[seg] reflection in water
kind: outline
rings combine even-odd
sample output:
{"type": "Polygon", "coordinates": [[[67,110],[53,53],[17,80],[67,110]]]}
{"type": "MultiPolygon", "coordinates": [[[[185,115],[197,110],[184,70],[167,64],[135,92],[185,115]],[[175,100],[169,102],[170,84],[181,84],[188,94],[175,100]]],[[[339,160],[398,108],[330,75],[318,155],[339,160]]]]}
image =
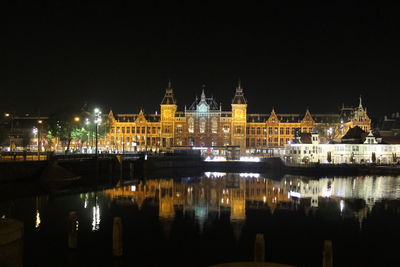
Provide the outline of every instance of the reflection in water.
{"type": "MultiPolygon", "coordinates": [[[[174,217],[176,210],[183,210],[185,214],[193,214],[201,230],[210,213],[216,212],[220,216],[221,211],[228,211],[232,222],[246,220],[246,207],[268,208],[273,212],[277,209],[293,209],[300,205],[307,210],[318,207],[321,200],[327,198],[337,202],[341,215],[346,209],[346,200],[351,199],[362,199],[366,205],[358,210],[354,215],[361,221],[371,209],[375,202],[382,199],[400,199],[400,179],[393,177],[374,177],[370,176],[349,178],[324,178],[312,180],[305,177],[287,175],[280,181],[264,178],[259,174],[253,173],[245,173],[237,174],[217,172],[206,172],[204,176],[198,179],[188,178],[183,179],[179,182],[172,179],[152,179],[133,185],[106,190],[105,193],[112,199],[118,200],[118,203],[137,204],[139,209],[145,199],[153,199],[158,202],[159,216],[161,220],[168,220],[174,217]],[[126,202],[121,202],[121,199],[130,199],[126,202]]],[[[98,205],[94,211],[94,221],[100,220],[98,214],[98,205]]]]}
{"type": "Polygon", "coordinates": [[[93,214],[92,219],[92,231],[96,231],[99,230],[100,224],[100,207],[98,203],[98,198],[96,194],[95,199],[95,204],[92,209],[93,212],[91,213],[93,214]]]}
{"type": "MultiPolygon", "coordinates": [[[[359,260],[365,255],[375,255],[384,260],[394,249],[379,238],[397,240],[400,201],[392,199],[400,199],[400,177],[359,177],[311,179],[306,177],[288,175],[279,180],[269,179],[262,174],[246,173],[238,174],[209,172],[200,177],[190,177],[179,179],[149,179],[103,191],[78,194],[65,194],[51,197],[43,196],[0,203],[0,215],[17,218],[25,222],[27,234],[27,260],[34,261],[34,266],[39,265],[36,261],[65,259],[58,249],[49,248],[48,244],[59,244],[55,247],[65,246],[64,239],[59,236],[65,232],[63,223],[68,212],[75,211],[79,220],[75,226],[81,237],[82,252],[80,257],[84,261],[96,254],[94,265],[113,266],[101,263],[112,253],[97,253],[110,247],[112,228],[112,217],[121,215],[126,235],[124,249],[137,252],[125,255],[133,260],[147,260],[150,255],[160,255],[156,266],[188,266],[187,261],[200,261],[199,266],[208,266],[215,263],[252,259],[252,244],[255,233],[262,232],[268,235],[270,255],[280,262],[293,263],[293,258],[301,259],[297,266],[320,266],[320,252],[317,248],[326,237],[335,239],[335,260],[343,262],[334,266],[371,266],[368,259],[358,265],[354,262],[359,260]],[[345,256],[354,257],[352,264],[345,264],[345,256]],[[180,264],[174,264],[179,258],[180,264]]],[[[57,264],[43,264],[40,266],[57,266],[57,264]]]]}
{"type": "Polygon", "coordinates": [[[40,214],[38,210],[36,211],[36,215],[35,228],[39,228],[40,226],[41,221],[40,216],[40,214]]]}

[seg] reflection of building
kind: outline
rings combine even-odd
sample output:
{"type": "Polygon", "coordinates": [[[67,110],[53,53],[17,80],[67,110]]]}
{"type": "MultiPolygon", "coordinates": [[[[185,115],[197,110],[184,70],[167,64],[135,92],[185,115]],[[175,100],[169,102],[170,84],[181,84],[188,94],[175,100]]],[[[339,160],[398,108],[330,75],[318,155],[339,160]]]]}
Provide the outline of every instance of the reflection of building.
{"type": "Polygon", "coordinates": [[[111,123],[110,131],[106,139],[106,145],[108,149],[132,151],[140,151],[147,150],[156,151],[185,146],[210,147],[219,146],[239,146],[242,153],[267,153],[269,147],[282,147],[291,140],[296,132],[312,132],[314,128],[322,128],[324,132],[329,129],[331,135],[341,135],[348,129],[357,125],[369,132],[371,121],[361,103],[358,108],[342,108],[341,114],[311,114],[309,110],[302,114],[286,114],[276,113],[274,109],[269,113],[259,114],[247,114],[247,104],[241,84],[239,83],[235,91],[230,111],[223,111],[221,105],[212,97],[207,97],[203,88],[200,98],[196,98],[192,105],[179,112],[178,109],[170,82],[160,105],[161,113],[145,114],[142,110],[137,114],[114,114],[110,111],[109,116],[111,123]]]}

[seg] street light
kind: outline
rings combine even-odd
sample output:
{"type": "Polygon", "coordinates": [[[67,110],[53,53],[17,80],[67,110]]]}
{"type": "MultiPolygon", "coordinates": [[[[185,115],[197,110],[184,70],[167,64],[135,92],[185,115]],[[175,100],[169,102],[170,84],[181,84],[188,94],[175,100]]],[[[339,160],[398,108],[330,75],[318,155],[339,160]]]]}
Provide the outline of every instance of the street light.
{"type": "Polygon", "coordinates": [[[14,117],[12,113],[4,113],[4,117],[9,118],[11,118],[11,123],[10,123],[11,125],[9,135],[9,143],[10,143],[9,147],[9,151],[12,151],[12,137],[11,139],[13,132],[13,121],[14,117]]]}
{"type": "MultiPolygon", "coordinates": [[[[86,150],[88,154],[89,146],[90,142],[89,141],[90,138],[89,137],[90,134],[89,127],[87,127],[87,146],[87,150],[86,150]]],[[[87,117],[85,120],[85,125],[86,125],[88,126],[90,123],[89,119],[87,117]]]]}
{"type": "Polygon", "coordinates": [[[101,123],[102,119],[101,118],[101,110],[100,112],[99,108],[95,108],[94,111],[95,116],[95,120],[94,123],[95,121],[96,139],[96,144],[95,153],[97,157],[98,154],[98,124],[101,123]]]}
{"type": "Polygon", "coordinates": [[[37,136],[38,132],[38,128],[34,127],[33,127],[32,131],[34,135],[34,138],[37,138],[37,145],[38,159],[39,161],[39,154],[40,156],[39,152],[40,154],[39,149],[39,138],[37,136]]]}

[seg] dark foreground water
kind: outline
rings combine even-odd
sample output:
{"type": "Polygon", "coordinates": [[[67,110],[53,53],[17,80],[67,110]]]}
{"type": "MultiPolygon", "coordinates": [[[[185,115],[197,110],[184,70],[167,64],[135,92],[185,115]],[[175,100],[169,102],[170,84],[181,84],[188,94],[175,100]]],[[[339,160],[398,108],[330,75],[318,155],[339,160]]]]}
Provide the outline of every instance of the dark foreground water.
{"type": "Polygon", "coordinates": [[[286,176],[280,181],[269,179],[267,175],[253,174],[206,173],[202,176],[171,179],[146,179],[100,191],[75,194],[52,194],[0,202],[0,216],[19,218],[25,223],[25,266],[206,266],[223,262],[252,260],[255,234],[262,232],[265,236],[267,261],[304,266],[321,266],[323,241],[332,239],[333,245],[334,266],[400,266],[400,177],[356,177],[311,179],[298,176],[286,176]],[[115,216],[122,217],[124,256],[119,259],[112,258],[112,221],[115,216]],[[69,211],[76,211],[79,219],[78,232],[78,250],[67,250],[67,220],[69,211]]]}

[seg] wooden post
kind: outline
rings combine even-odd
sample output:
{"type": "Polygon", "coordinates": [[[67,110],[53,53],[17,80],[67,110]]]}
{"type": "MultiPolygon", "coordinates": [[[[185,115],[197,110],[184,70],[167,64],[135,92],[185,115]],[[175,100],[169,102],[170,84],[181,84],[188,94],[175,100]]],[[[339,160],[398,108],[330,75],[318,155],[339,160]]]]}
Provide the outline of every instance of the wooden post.
{"type": "Polygon", "coordinates": [[[114,217],[113,226],[113,236],[112,240],[113,256],[119,257],[122,256],[123,252],[122,241],[122,227],[121,218],[119,217],[114,217]]]}
{"type": "Polygon", "coordinates": [[[23,223],[17,220],[8,218],[0,218],[0,266],[21,267],[23,266],[23,243],[24,227],[23,223]]]}
{"type": "Polygon", "coordinates": [[[262,234],[257,234],[256,236],[254,248],[254,261],[257,262],[265,262],[265,246],[264,235],[262,234]]]}
{"type": "Polygon", "coordinates": [[[69,213],[68,235],[68,248],[75,249],[77,248],[77,237],[78,223],[77,216],[76,212],[73,211],[69,213]]]}
{"type": "Polygon", "coordinates": [[[324,243],[323,258],[323,262],[322,266],[325,267],[332,267],[333,265],[333,258],[332,241],[330,240],[325,240],[324,243]]]}

